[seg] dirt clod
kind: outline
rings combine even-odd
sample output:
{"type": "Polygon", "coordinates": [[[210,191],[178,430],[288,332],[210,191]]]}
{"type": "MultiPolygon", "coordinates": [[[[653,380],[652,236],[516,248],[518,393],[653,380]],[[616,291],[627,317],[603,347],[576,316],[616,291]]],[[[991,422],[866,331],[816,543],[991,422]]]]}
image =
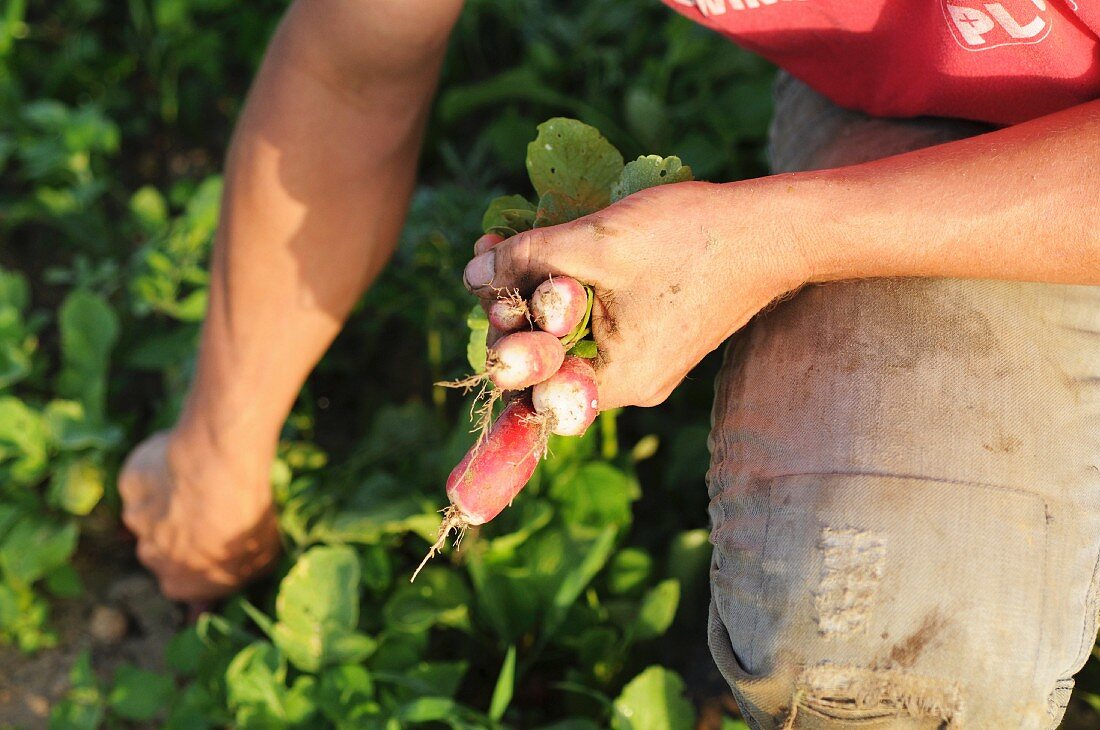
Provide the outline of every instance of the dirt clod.
{"type": "Polygon", "coordinates": [[[129,624],[127,617],[123,612],[111,606],[99,605],[94,608],[88,622],[88,630],[94,641],[100,644],[111,645],[118,643],[126,636],[129,624]]]}

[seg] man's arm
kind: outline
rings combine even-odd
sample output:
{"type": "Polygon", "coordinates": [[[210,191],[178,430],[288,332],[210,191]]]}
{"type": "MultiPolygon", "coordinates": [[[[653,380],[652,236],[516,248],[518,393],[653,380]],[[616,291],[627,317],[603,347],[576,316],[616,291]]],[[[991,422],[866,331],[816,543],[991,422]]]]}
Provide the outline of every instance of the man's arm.
{"type": "Polygon", "coordinates": [[[810,282],[878,276],[922,276],[1019,280],[1100,285],[1100,101],[1096,101],[991,133],[851,167],[771,178],[772,184],[793,186],[792,197],[797,199],[805,225],[797,231],[810,282]]]}
{"type": "Polygon", "coordinates": [[[462,0],[299,0],[289,10],[270,45],[232,139],[226,166],[226,185],[214,253],[209,310],[204,325],[196,375],[178,427],[136,449],[120,479],[125,521],[138,536],[138,556],[158,574],[164,592],[176,598],[209,598],[229,591],[270,559],[277,545],[268,475],[279,431],[305,378],[335,336],[355,302],[388,260],[399,234],[413,185],[419,146],[449,34],[462,0]]]}
{"type": "Polygon", "coordinates": [[[458,1],[380,2],[369,0],[305,0],[293,5],[272,42],[236,130],[226,164],[227,184],[213,265],[211,298],[197,375],[180,428],[216,431],[218,443],[272,443],[305,377],[338,332],[351,307],[390,256],[403,221],[414,180],[417,155],[448,34],[460,5],[458,1]]]}
{"type": "Polygon", "coordinates": [[[528,291],[548,274],[569,275],[594,286],[593,332],[599,348],[598,375],[601,407],[660,404],[693,366],[769,303],[804,284],[861,277],[916,276],[1008,279],[1100,285],[1100,100],[1000,131],[868,163],[825,171],[787,174],[727,184],[679,183],[648,189],[573,223],[522,233],[475,257],[465,269],[465,282],[476,295],[491,300],[500,288],[528,291]]]}

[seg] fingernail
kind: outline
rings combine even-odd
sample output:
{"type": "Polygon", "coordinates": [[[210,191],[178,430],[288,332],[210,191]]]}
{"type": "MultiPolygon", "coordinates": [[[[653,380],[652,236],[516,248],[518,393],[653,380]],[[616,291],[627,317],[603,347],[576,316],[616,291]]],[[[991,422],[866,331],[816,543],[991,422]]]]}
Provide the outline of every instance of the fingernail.
{"type": "Polygon", "coordinates": [[[504,240],[500,235],[490,233],[482,236],[475,241],[474,248],[475,255],[479,255],[491,249],[496,245],[504,240]]]}
{"type": "Polygon", "coordinates": [[[495,272],[495,251],[489,251],[473,258],[467,265],[464,272],[464,280],[468,289],[473,290],[489,285],[493,280],[495,272]]]}

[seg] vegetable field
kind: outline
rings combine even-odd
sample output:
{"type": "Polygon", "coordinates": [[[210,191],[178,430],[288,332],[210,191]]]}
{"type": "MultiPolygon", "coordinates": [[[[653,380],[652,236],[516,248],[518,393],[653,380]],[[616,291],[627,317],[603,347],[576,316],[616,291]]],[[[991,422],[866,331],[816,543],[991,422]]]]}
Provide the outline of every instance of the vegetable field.
{"type": "MultiPolygon", "coordinates": [[[[472,443],[467,397],[432,384],[466,375],[471,298],[460,283],[489,200],[530,188],[523,157],[538,123],[550,117],[574,117],[599,128],[629,161],[642,154],[678,155],[698,179],[725,180],[762,175],[772,68],[649,0],[469,0],[451,43],[422,158],[420,180],[398,251],[303,390],[285,427],[272,477],[285,553],[273,573],[241,594],[196,616],[158,597],[121,524],[115,479],[123,456],[142,438],[173,423],[189,380],[207,296],[207,268],[221,190],[219,170],[232,125],[284,2],[211,0],[6,0],[0,6],[0,728],[521,728],[658,730],[745,728],[705,646],[708,544],[705,483],[710,397],[720,354],[709,357],[661,408],[602,413],[583,437],[554,437],[529,486],[491,523],[468,530],[458,551],[447,547],[410,584],[409,577],[437,536],[448,475],[472,443]]],[[[1090,662],[1066,726],[1100,727],[1100,671],[1090,662]]]]}

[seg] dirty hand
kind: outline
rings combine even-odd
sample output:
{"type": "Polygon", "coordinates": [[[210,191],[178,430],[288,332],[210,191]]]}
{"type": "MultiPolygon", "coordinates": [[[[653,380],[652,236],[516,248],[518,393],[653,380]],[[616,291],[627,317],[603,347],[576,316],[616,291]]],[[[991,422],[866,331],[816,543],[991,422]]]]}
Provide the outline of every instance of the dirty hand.
{"type": "Polygon", "coordinates": [[[591,215],[566,224],[524,232],[488,249],[479,243],[477,254],[464,271],[465,286],[482,299],[493,300],[499,290],[519,289],[526,296],[549,275],[568,275],[592,286],[596,294],[592,318],[592,334],[598,346],[597,368],[601,410],[630,405],[650,406],[662,403],[693,366],[770,302],[807,282],[806,266],[792,231],[795,218],[782,208],[789,205],[774,185],[756,181],[724,185],[691,181],[646,189],[591,215]]]}
{"type": "Polygon", "coordinates": [[[236,464],[224,463],[213,455],[180,442],[169,433],[158,433],[138,446],[127,459],[119,478],[119,491],[123,504],[123,521],[137,538],[137,558],[157,576],[162,594],[173,600],[200,601],[224,597],[264,571],[278,554],[279,542],[267,473],[248,475],[236,464]]]}

